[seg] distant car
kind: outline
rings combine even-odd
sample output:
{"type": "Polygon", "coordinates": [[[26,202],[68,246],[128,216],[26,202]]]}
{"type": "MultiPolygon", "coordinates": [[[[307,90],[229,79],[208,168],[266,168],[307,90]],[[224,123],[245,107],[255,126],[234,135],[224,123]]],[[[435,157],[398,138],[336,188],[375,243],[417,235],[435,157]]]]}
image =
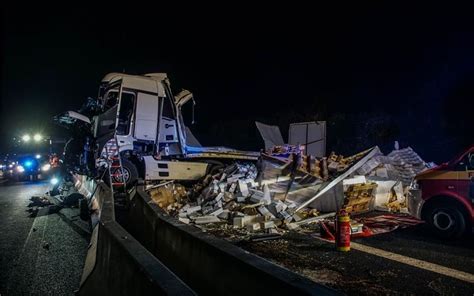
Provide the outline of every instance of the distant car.
{"type": "Polygon", "coordinates": [[[18,159],[10,164],[8,168],[7,174],[10,179],[17,181],[30,180],[35,181],[39,179],[40,175],[44,175],[48,173],[51,167],[49,163],[44,161],[40,156],[36,155],[27,155],[25,156],[18,157],[18,159]]]}
{"type": "Polygon", "coordinates": [[[449,162],[440,165],[417,175],[414,182],[409,208],[411,214],[426,221],[438,235],[447,238],[461,237],[465,232],[471,231],[474,220],[474,145],[449,162]]]}

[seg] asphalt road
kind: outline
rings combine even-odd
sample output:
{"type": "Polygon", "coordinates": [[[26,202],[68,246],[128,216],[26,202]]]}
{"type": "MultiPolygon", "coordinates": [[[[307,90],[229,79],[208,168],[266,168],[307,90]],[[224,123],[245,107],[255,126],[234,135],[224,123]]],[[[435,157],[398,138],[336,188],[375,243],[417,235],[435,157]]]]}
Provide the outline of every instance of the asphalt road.
{"type": "Polygon", "coordinates": [[[48,207],[39,208],[36,214],[28,212],[31,195],[43,195],[49,188],[49,184],[45,182],[33,183],[7,183],[0,183],[0,295],[72,295],[78,288],[89,241],[88,233],[79,227],[80,223],[76,223],[78,211],[77,209],[63,209],[59,212],[50,211],[48,207]]]}
{"type": "Polygon", "coordinates": [[[260,242],[240,243],[240,246],[247,250],[305,276],[317,282],[327,285],[350,295],[474,295],[474,239],[472,235],[459,240],[449,241],[438,239],[430,233],[425,225],[419,225],[410,228],[396,230],[390,233],[382,234],[366,238],[353,240],[359,247],[346,253],[335,251],[334,244],[299,233],[289,233],[279,240],[260,242]],[[376,251],[393,255],[392,259],[378,255],[376,251]],[[468,278],[460,279],[460,274],[464,274],[468,278]],[[408,261],[399,260],[399,256],[408,261]],[[426,266],[434,268],[430,271],[426,266]],[[450,269],[446,273],[445,268],[450,269]]]}

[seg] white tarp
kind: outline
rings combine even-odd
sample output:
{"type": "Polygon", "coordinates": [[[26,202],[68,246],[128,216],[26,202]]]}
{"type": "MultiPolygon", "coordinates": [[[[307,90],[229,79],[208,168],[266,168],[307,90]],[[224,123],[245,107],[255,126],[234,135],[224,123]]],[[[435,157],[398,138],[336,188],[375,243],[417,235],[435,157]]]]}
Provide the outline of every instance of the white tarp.
{"type": "Polygon", "coordinates": [[[334,198],[333,196],[337,197],[337,199],[343,199],[345,196],[335,195],[330,192],[329,196],[324,194],[329,191],[335,190],[333,187],[340,183],[345,179],[355,172],[364,165],[367,161],[371,159],[376,155],[380,155],[380,150],[377,145],[369,151],[366,155],[347,170],[335,179],[329,182],[326,182],[325,187],[321,186],[313,197],[308,198],[300,204],[295,211],[298,211],[307,206],[311,204],[318,199],[321,198],[330,202],[330,199],[334,198]]]}
{"type": "Polygon", "coordinates": [[[265,145],[265,149],[269,149],[273,147],[274,146],[280,146],[285,144],[279,128],[278,127],[278,126],[267,125],[259,122],[255,122],[258,129],[264,141],[265,145]]]}

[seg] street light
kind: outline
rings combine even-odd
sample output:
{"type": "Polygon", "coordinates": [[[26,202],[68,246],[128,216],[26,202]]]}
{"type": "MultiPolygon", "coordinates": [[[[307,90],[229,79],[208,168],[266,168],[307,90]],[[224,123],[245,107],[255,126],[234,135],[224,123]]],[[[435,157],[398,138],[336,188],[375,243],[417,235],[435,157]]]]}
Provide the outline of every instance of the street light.
{"type": "Polygon", "coordinates": [[[22,140],[25,142],[29,142],[31,138],[30,137],[28,134],[26,134],[22,136],[22,140]]]}
{"type": "Polygon", "coordinates": [[[35,142],[38,142],[42,140],[42,135],[40,134],[35,134],[34,137],[33,136],[35,142]]]}

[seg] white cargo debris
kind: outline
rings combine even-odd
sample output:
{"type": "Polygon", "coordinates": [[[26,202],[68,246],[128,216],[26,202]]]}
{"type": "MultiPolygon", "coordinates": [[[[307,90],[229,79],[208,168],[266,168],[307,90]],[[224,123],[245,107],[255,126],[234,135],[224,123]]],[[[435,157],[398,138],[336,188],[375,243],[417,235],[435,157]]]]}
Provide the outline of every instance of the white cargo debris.
{"type": "Polygon", "coordinates": [[[218,215],[217,214],[218,218],[225,220],[227,220],[229,217],[230,211],[228,210],[224,210],[219,214],[218,215]]]}
{"type": "Polygon", "coordinates": [[[235,182],[231,184],[229,191],[230,193],[234,193],[237,186],[235,182]]]}
{"type": "Polygon", "coordinates": [[[257,211],[261,214],[266,217],[275,218],[275,217],[265,206],[261,206],[257,208],[257,211]]]}
{"type": "Polygon", "coordinates": [[[251,189],[250,201],[254,202],[255,203],[262,203],[266,205],[269,205],[271,202],[271,194],[269,189],[268,186],[264,185],[264,191],[254,190],[256,189],[251,189]]]}
{"type": "Polygon", "coordinates": [[[252,223],[254,224],[249,224],[246,226],[247,230],[251,232],[255,231],[260,230],[260,223],[252,223]]]}
{"type": "Polygon", "coordinates": [[[205,224],[212,223],[221,222],[221,221],[218,217],[214,216],[207,215],[209,216],[201,216],[197,217],[194,219],[194,223],[199,224],[205,224]]]}
{"type": "Polygon", "coordinates": [[[201,210],[201,206],[195,206],[193,207],[189,207],[186,211],[186,212],[188,215],[198,211],[201,210]]]}
{"type": "MultiPolygon", "coordinates": [[[[205,230],[217,229],[230,229],[240,234],[244,230],[269,233],[285,231],[282,229],[295,229],[324,218],[325,214],[315,217],[320,212],[331,212],[343,207],[344,195],[360,198],[354,192],[354,186],[359,190],[371,189],[370,206],[363,208],[399,211],[406,204],[403,185],[412,171],[400,173],[400,168],[423,169],[419,165],[420,159],[413,157],[413,150],[399,150],[386,156],[376,147],[350,157],[345,157],[332,153],[325,161],[319,162],[308,156],[303,164],[311,172],[324,169],[311,167],[318,163],[326,168],[327,179],[312,182],[316,177],[299,172],[292,182],[288,171],[291,166],[281,158],[277,165],[261,163],[265,173],[258,178],[256,165],[248,163],[235,163],[224,168],[217,173],[209,175],[189,192],[181,192],[181,198],[172,200],[163,206],[171,215],[176,216],[184,223],[194,224],[205,230]],[[309,211],[307,207],[314,207],[318,210],[309,211]],[[352,194],[345,192],[350,186],[352,194]],[[269,168],[270,173],[266,175],[265,168],[269,168]],[[287,174],[281,171],[287,169],[287,174]],[[285,194],[289,187],[287,198],[285,194]]],[[[358,203],[345,204],[357,212],[358,203]]],[[[281,149],[284,156],[286,147],[275,149],[278,154],[281,149]]]]}
{"type": "Polygon", "coordinates": [[[248,187],[246,183],[240,180],[238,181],[239,187],[239,189],[243,197],[247,197],[249,194],[249,192],[248,187]]]}
{"type": "Polygon", "coordinates": [[[264,221],[266,222],[261,222],[260,225],[261,228],[264,229],[274,228],[275,226],[275,225],[274,221],[264,221]]]}
{"type": "Polygon", "coordinates": [[[286,210],[289,207],[286,204],[278,200],[274,203],[274,207],[277,213],[279,213],[286,210]]]}
{"type": "Polygon", "coordinates": [[[366,183],[366,179],[365,176],[357,175],[359,176],[355,176],[352,178],[348,178],[343,180],[343,185],[345,189],[347,187],[345,186],[356,184],[366,183]]]}
{"type": "Polygon", "coordinates": [[[237,227],[241,228],[252,223],[255,218],[255,216],[245,216],[243,217],[235,217],[233,220],[233,225],[237,227]]]}
{"type": "Polygon", "coordinates": [[[222,213],[223,213],[223,209],[224,208],[220,207],[218,208],[208,214],[212,216],[217,216],[222,213]]]}
{"type": "Polygon", "coordinates": [[[247,198],[242,196],[238,196],[237,198],[237,202],[240,203],[244,203],[245,202],[247,198]]]}
{"type": "Polygon", "coordinates": [[[184,222],[182,223],[189,224],[190,223],[190,219],[189,218],[179,217],[179,219],[178,217],[179,221],[184,222]]]}
{"type": "Polygon", "coordinates": [[[278,216],[282,218],[283,218],[283,219],[285,223],[289,223],[293,220],[292,216],[290,216],[286,211],[282,211],[278,213],[278,216]]]}
{"type": "Polygon", "coordinates": [[[255,203],[259,203],[263,201],[264,197],[264,193],[262,191],[256,190],[253,189],[250,197],[250,201],[254,202],[255,203]]]}
{"type": "Polygon", "coordinates": [[[265,184],[264,186],[263,195],[263,200],[266,205],[269,205],[271,202],[271,193],[269,188],[268,185],[265,184]]]}

